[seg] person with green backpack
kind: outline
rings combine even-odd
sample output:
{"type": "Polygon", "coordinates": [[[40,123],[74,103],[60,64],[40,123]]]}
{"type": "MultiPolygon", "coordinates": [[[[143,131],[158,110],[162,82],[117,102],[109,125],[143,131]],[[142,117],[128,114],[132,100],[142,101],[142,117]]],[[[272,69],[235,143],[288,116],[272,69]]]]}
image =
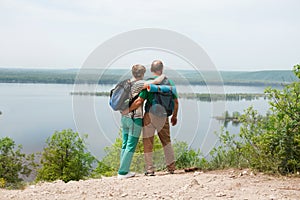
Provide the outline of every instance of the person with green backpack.
{"type": "MultiPolygon", "coordinates": [[[[128,113],[123,113],[121,118],[122,134],[122,147],[120,157],[120,166],[118,172],[118,178],[121,179],[133,177],[135,176],[135,173],[129,171],[133,155],[139,139],[141,133],[142,127],[143,110],[142,106],[140,106],[128,113]]],[[[147,81],[143,80],[146,69],[143,65],[137,64],[132,67],[131,73],[132,71],[132,77],[130,80],[126,80],[130,83],[129,93],[130,91],[130,101],[136,97],[138,96],[138,94],[150,84],[157,84],[161,82],[165,77],[163,74],[155,79],[156,80],[151,80],[147,81]]]]}
{"type": "MultiPolygon", "coordinates": [[[[166,166],[169,173],[173,174],[175,170],[175,161],[174,152],[172,146],[170,134],[170,126],[169,119],[173,127],[177,124],[178,102],[178,96],[176,90],[171,90],[167,93],[157,92],[150,92],[146,90],[142,90],[139,95],[139,97],[130,105],[129,112],[133,110],[142,105],[146,99],[145,112],[143,122],[143,143],[144,147],[145,169],[145,175],[150,176],[155,176],[155,169],[153,163],[153,152],[154,136],[156,130],[163,147],[165,158],[166,166]]],[[[154,60],[151,65],[151,71],[153,74],[153,78],[160,76],[163,72],[163,63],[159,60],[154,60]]],[[[172,87],[176,87],[173,81],[169,79],[165,78],[161,83],[161,85],[168,85],[172,87]]]]}

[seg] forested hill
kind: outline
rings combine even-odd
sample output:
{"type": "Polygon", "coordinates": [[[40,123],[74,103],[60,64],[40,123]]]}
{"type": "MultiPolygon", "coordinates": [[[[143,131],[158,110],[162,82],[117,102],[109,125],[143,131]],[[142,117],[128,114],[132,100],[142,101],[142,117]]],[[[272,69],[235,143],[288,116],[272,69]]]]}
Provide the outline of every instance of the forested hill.
{"type": "MultiPolygon", "coordinates": [[[[92,83],[107,84],[114,84],[119,81],[130,77],[131,75],[130,70],[120,69],[111,69],[105,70],[92,69],[81,71],[78,69],[63,69],[59,70],[49,69],[18,69],[0,68],[0,83],[44,83],[67,84],[73,84],[76,80],[76,83],[87,83],[94,84],[92,83]],[[81,74],[80,78],[76,79],[78,72],[81,74]]],[[[191,70],[166,70],[166,73],[169,78],[173,79],[176,84],[199,84],[203,85],[208,84],[242,85],[278,85],[295,81],[298,80],[291,70],[281,70],[259,71],[252,72],[238,71],[219,71],[221,72],[204,71],[200,72],[191,70]]],[[[150,76],[149,72],[146,73],[146,78],[150,76]]]]}

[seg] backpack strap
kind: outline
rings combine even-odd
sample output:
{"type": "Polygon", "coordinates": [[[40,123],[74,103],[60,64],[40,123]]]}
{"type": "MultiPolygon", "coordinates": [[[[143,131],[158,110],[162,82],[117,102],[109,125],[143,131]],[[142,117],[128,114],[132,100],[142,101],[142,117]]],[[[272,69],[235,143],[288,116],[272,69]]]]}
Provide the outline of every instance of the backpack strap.
{"type": "MultiPolygon", "coordinates": [[[[138,98],[139,94],[139,93],[133,97],[131,89],[132,87],[138,80],[131,81],[131,79],[129,79],[130,85],[130,95],[129,108],[133,102],[138,98]]],[[[134,118],[135,112],[136,110],[131,111],[132,114],[131,117],[134,122],[134,118]]]]}

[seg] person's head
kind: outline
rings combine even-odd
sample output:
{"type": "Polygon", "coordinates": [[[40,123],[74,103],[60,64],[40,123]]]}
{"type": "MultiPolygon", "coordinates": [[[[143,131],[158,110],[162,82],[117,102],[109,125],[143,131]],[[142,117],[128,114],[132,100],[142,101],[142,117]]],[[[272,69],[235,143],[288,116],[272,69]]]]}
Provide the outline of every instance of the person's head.
{"type": "Polygon", "coordinates": [[[146,69],[143,65],[137,64],[135,65],[133,65],[132,68],[132,74],[134,78],[139,79],[143,79],[144,75],[146,71],[146,69]]]}
{"type": "Polygon", "coordinates": [[[162,74],[163,70],[163,65],[162,61],[158,60],[154,60],[151,65],[151,72],[156,74],[160,74],[158,75],[162,74]]]}

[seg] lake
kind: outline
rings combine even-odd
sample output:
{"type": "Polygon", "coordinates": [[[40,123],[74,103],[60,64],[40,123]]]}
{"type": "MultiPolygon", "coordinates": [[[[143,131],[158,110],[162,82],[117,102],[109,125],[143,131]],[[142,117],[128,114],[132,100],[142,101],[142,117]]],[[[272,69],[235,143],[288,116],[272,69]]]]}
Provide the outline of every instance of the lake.
{"type": "MultiPolygon", "coordinates": [[[[46,139],[56,131],[70,128],[82,134],[86,133],[90,136],[87,141],[87,145],[89,149],[96,157],[101,158],[104,154],[104,147],[110,146],[118,135],[120,128],[120,113],[111,110],[108,104],[108,97],[90,96],[70,96],[75,86],[64,84],[12,84],[0,83],[0,110],[2,113],[0,116],[0,137],[9,136],[18,144],[23,144],[23,152],[30,153],[42,151],[45,144],[46,139]],[[81,106],[76,102],[85,102],[85,104],[92,104],[92,113],[81,106]]],[[[180,106],[178,118],[178,125],[170,129],[173,140],[186,141],[192,148],[199,149],[199,147],[205,156],[217,143],[217,135],[214,133],[219,131],[223,123],[213,118],[213,116],[220,116],[227,110],[231,113],[235,111],[241,112],[251,105],[263,115],[268,109],[268,102],[262,98],[250,101],[232,101],[204,102],[193,100],[179,99],[180,106]]],[[[223,90],[227,93],[263,93],[265,87],[229,86],[220,89],[220,85],[208,88],[204,86],[177,86],[177,91],[183,93],[191,92],[200,93],[218,93],[223,90]]],[[[110,85],[80,85],[79,88],[83,91],[103,91],[108,91],[114,86],[110,85]]],[[[230,123],[226,129],[233,133],[238,133],[240,126],[234,126],[230,123]]]]}

